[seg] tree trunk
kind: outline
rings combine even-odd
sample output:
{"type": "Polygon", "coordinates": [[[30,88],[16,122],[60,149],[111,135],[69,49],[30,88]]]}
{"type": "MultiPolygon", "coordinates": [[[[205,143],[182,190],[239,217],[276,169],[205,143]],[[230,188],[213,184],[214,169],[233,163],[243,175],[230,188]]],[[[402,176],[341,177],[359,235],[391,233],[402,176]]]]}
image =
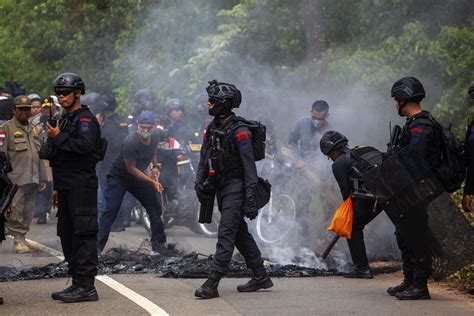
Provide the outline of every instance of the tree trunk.
{"type": "Polygon", "coordinates": [[[303,16],[307,49],[306,58],[310,66],[312,76],[316,79],[324,79],[326,74],[327,62],[325,54],[326,48],[325,23],[322,12],[322,0],[304,0],[303,5],[303,16]]]}

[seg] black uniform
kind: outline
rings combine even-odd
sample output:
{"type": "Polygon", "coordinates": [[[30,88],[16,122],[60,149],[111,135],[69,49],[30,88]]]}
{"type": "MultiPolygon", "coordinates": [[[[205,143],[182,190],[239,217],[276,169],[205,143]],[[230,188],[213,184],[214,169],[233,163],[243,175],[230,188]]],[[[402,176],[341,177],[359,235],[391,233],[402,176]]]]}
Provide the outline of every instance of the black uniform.
{"type": "MultiPolygon", "coordinates": [[[[426,287],[427,281],[432,272],[431,246],[432,234],[428,226],[428,216],[426,205],[419,205],[408,210],[403,210],[404,217],[395,223],[398,247],[400,248],[403,262],[403,270],[405,279],[405,283],[414,285],[420,287],[426,287]]],[[[417,150],[423,160],[424,159],[433,170],[440,164],[440,146],[441,132],[430,119],[430,112],[423,111],[407,119],[406,123],[402,130],[399,142],[399,147],[412,146],[417,150]]]]}
{"type": "Polygon", "coordinates": [[[64,115],[61,121],[61,133],[53,140],[54,148],[53,156],[50,162],[53,172],[54,189],[58,191],[58,216],[57,233],[60,238],[65,258],[68,263],[69,273],[76,284],[84,288],[93,287],[98,265],[96,245],[98,227],[97,222],[97,189],[98,181],[95,170],[98,159],[98,144],[101,135],[99,125],[95,117],[85,105],[74,112],[64,115]]]}
{"type": "Polygon", "coordinates": [[[167,131],[168,136],[173,138],[182,144],[187,143],[193,139],[192,131],[183,119],[176,121],[171,120],[169,117],[165,117],[160,123],[167,131]]]}
{"type": "Polygon", "coordinates": [[[172,144],[175,140],[179,142],[181,146],[185,145],[192,140],[192,131],[183,120],[181,120],[174,122],[168,117],[163,119],[161,123],[166,131],[166,134],[169,138],[169,149],[159,149],[159,153],[158,157],[159,161],[162,165],[161,169],[160,180],[164,188],[164,192],[166,197],[169,202],[173,200],[179,201],[178,182],[178,173],[176,165],[177,162],[176,157],[182,153],[181,149],[174,149],[172,144]]]}
{"type": "Polygon", "coordinates": [[[114,114],[105,119],[104,123],[101,127],[102,136],[106,138],[108,142],[107,150],[104,158],[98,166],[99,173],[98,171],[100,181],[104,180],[104,185],[106,175],[110,169],[114,161],[120,153],[121,146],[123,141],[128,135],[128,124],[119,114],[115,113],[114,114]]]}
{"type": "Polygon", "coordinates": [[[474,195],[474,120],[469,124],[466,136],[466,147],[467,161],[468,161],[466,178],[465,182],[464,195],[474,195]]]}
{"type": "MultiPolygon", "coordinates": [[[[119,156],[122,143],[128,134],[128,124],[119,114],[116,113],[106,118],[101,128],[101,135],[106,138],[108,142],[107,150],[103,160],[98,166],[98,173],[100,190],[99,199],[99,212],[105,211],[105,196],[106,176],[117,156],[119,156]]],[[[131,203],[123,203],[125,207],[120,210],[115,222],[118,228],[122,228],[125,220],[125,216],[130,213],[130,209],[126,209],[131,203]]]]}
{"type": "Polygon", "coordinates": [[[215,255],[211,264],[211,271],[223,274],[227,271],[235,246],[245,259],[247,266],[253,270],[259,269],[263,263],[260,250],[249,231],[244,218],[244,203],[248,202],[250,196],[255,197],[258,178],[251,143],[251,133],[247,127],[232,128],[237,122],[233,114],[225,126],[220,126],[216,118],[209,125],[205,135],[201,151],[201,157],[198,168],[196,182],[202,184],[208,176],[209,168],[206,158],[212,158],[215,152],[209,139],[214,130],[223,131],[225,134],[226,146],[225,171],[216,170],[216,195],[221,216],[218,232],[218,238],[215,255]]]}
{"type": "MultiPolygon", "coordinates": [[[[356,270],[368,270],[369,266],[365,247],[363,230],[366,225],[379,214],[381,210],[374,210],[375,199],[364,198],[353,195],[354,189],[353,185],[354,179],[358,179],[357,175],[353,175],[352,167],[358,167],[358,163],[351,155],[352,149],[347,148],[334,162],[332,166],[333,173],[338,183],[344,201],[352,195],[353,209],[353,222],[351,239],[347,239],[348,244],[352,260],[356,270]]],[[[365,148],[370,149],[370,147],[365,148]]]]}

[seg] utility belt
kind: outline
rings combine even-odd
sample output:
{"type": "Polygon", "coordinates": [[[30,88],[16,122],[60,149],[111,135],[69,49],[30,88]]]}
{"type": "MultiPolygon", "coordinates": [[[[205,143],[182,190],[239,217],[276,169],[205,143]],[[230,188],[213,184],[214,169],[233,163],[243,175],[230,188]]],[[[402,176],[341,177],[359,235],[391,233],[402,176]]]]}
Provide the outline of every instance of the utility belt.
{"type": "Polygon", "coordinates": [[[89,167],[93,168],[95,171],[96,161],[95,159],[93,160],[88,157],[85,157],[81,159],[69,159],[71,160],[63,159],[54,159],[50,161],[50,166],[53,167],[57,167],[66,168],[72,170],[81,170],[86,169],[89,167]]]}

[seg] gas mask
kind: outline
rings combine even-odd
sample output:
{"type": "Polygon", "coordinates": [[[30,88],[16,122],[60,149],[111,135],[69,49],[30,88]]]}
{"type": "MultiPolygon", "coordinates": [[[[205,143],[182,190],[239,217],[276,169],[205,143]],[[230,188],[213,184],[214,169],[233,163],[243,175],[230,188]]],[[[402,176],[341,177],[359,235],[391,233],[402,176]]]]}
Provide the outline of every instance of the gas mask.
{"type": "Polygon", "coordinates": [[[325,119],[312,119],[312,123],[315,128],[319,128],[323,127],[325,123],[325,119]]]}
{"type": "Polygon", "coordinates": [[[144,130],[138,129],[138,134],[143,138],[146,140],[150,139],[152,137],[153,133],[154,132],[144,130]]]}
{"type": "Polygon", "coordinates": [[[216,117],[225,116],[230,115],[231,112],[225,104],[220,103],[216,103],[213,108],[209,109],[209,115],[216,117]]]}

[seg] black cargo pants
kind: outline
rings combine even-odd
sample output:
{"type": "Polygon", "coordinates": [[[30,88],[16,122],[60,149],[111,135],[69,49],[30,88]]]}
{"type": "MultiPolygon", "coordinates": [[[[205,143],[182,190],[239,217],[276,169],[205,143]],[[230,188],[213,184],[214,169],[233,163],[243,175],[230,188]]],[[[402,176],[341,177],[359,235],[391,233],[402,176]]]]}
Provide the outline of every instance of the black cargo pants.
{"type": "Polygon", "coordinates": [[[428,216],[427,209],[423,207],[419,207],[408,210],[404,212],[404,217],[395,224],[396,229],[395,233],[399,250],[400,248],[403,264],[403,270],[405,281],[409,283],[413,283],[419,287],[426,287],[428,279],[431,275],[432,271],[432,256],[433,236],[428,224],[428,216]]]}
{"type": "Polygon", "coordinates": [[[97,188],[89,188],[84,186],[75,188],[70,190],[58,190],[58,214],[57,233],[60,239],[65,259],[68,263],[69,273],[77,285],[87,288],[94,287],[94,278],[97,274],[98,257],[96,248],[98,227],[97,216],[97,188]]]}
{"type": "Polygon", "coordinates": [[[234,251],[235,246],[245,259],[247,267],[254,270],[262,266],[263,262],[260,251],[254,239],[248,230],[247,224],[244,219],[243,206],[245,198],[243,180],[238,178],[228,180],[221,186],[217,189],[217,198],[221,217],[218,230],[218,239],[216,247],[216,251],[211,264],[211,270],[222,274],[226,273],[234,251]]]}
{"type": "Polygon", "coordinates": [[[359,198],[353,198],[353,222],[351,239],[347,239],[348,245],[353,263],[356,269],[365,270],[369,268],[364,239],[363,228],[381,212],[381,208],[374,211],[374,200],[371,200],[359,198]]]}

